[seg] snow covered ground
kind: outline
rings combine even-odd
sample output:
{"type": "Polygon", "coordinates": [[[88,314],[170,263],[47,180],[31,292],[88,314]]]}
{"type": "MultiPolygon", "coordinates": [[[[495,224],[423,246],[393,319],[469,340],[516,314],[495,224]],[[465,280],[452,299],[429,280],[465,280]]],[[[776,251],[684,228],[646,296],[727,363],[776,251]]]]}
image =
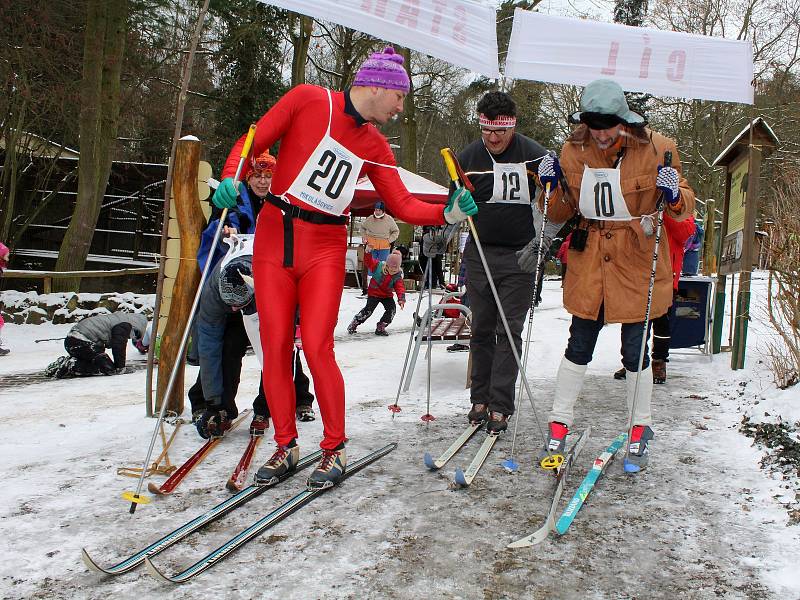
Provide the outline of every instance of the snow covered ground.
{"type": "MultiPolygon", "coordinates": [[[[533,550],[507,550],[505,544],[539,527],[551,502],[552,478],[531,464],[547,417],[557,366],[566,344],[569,316],[561,307],[559,281],[545,282],[544,302],[536,312],[528,376],[535,396],[538,425],[527,399],[522,407],[516,454],[522,468],[513,476],[499,465],[511,450],[511,434],[502,438],[470,489],[456,490],[449,486],[455,466],[466,466],[481,440],[475,439],[438,474],[424,469],[423,452],[440,453],[463,428],[470,397],[464,388],[467,356],[434,345],[430,410],[438,418],[427,425],[419,419],[426,410],[426,367],[421,355],[410,391],[399,398],[403,411],[393,418],[386,407],[395,400],[417,296],[413,293],[385,339],[371,336],[377,314],[351,338],[344,329],[362,303],[355,290],[345,290],[336,333],[336,353],[346,381],[351,460],[391,441],[399,442],[398,450],[354,476],[177,591],[150,578],[143,569],[112,579],[88,571],[79,559],[82,546],[101,564],[112,564],[226,498],[224,484],[247,442],[246,426],[232,432],[171,497],[157,498],[131,516],[119,494],[134,487],[135,480],[115,475],[119,467],[141,463],[155,422],[144,418],[144,371],[113,377],[57,381],[43,380],[36,375],[64,349],[60,341],[37,343],[33,340],[63,336],[71,325],[7,325],[2,333],[13,353],[0,359],[0,402],[4,435],[0,436],[0,533],[6,549],[0,571],[1,598],[100,598],[164,597],[173,592],[184,598],[479,598],[800,598],[800,527],[790,524],[785,505],[796,501],[796,483],[758,467],[765,452],[737,431],[743,415],[782,414],[785,422],[800,421],[799,390],[778,391],[758,356],[768,330],[760,323],[765,279],[757,273],[746,370],[731,372],[728,353],[710,359],[695,351],[672,354],[667,385],[654,387],[655,438],[651,468],[633,479],[623,474],[619,462],[613,463],[564,537],[553,536],[533,550]]],[[[624,383],[610,377],[619,366],[619,325],[604,328],[577,410],[576,431],[591,424],[593,433],[569,480],[565,497],[570,497],[594,458],[625,426],[624,383]]],[[[177,572],[300,490],[303,476],[284,483],[153,559],[166,572],[177,572]]],[[[169,454],[174,462],[182,461],[201,445],[194,428],[184,425],[169,454]]],[[[248,405],[257,388],[257,359],[247,356],[240,395],[240,408],[248,405]]],[[[321,436],[321,422],[299,423],[303,454],[314,450],[321,436]]],[[[255,460],[260,465],[272,448],[265,442],[255,460]]],[[[193,381],[197,369],[187,367],[187,381],[193,381]]]]}

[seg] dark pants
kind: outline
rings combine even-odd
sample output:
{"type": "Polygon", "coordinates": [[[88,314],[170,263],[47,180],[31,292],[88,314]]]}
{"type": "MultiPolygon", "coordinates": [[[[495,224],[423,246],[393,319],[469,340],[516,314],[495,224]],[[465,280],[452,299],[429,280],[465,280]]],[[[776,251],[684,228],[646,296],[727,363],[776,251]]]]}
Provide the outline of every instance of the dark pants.
{"type": "MultiPolygon", "coordinates": [[[[570,328],[570,335],[565,355],[568,360],[577,365],[586,365],[591,362],[597,339],[600,331],[604,325],[604,307],[601,306],[597,320],[584,319],[579,317],[573,316],[570,328]]],[[[622,363],[628,371],[637,371],[637,364],[642,340],[643,322],[622,324],[621,339],[621,345],[622,363]]],[[[641,368],[646,369],[649,365],[648,347],[646,345],[641,368]]]]}
{"type": "MultiPolygon", "coordinates": [[[[222,399],[224,408],[229,415],[238,415],[238,409],[235,401],[241,377],[242,360],[249,346],[249,339],[243,324],[241,313],[237,312],[228,316],[223,342],[222,359],[223,393],[222,399]]],[[[297,400],[297,404],[311,406],[314,397],[309,390],[310,381],[303,371],[298,351],[294,356],[294,378],[297,400]]],[[[206,409],[206,402],[203,391],[199,372],[197,380],[188,392],[192,412],[206,409]]],[[[263,374],[259,386],[259,392],[253,402],[253,410],[257,414],[269,417],[270,413],[266,398],[263,389],[263,374]]]]}
{"type": "Polygon", "coordinates": [[[380,320],[388,325],[391,323],[396,312],[396,305],[393,298],[380,298],[371,296],[367,298],[366,306],[355,315],[354,319],[359,325],[364,323],[373,313],[379,304],[383,304],[384,312],[380,320]]]}
{"type": "MultiPolygon", "coordinates": [[[[437,255],[431,258],[420,252],[419,261],[420,266],[424,273],[426,267],[429,260],[432,260],[431,265],[432,273],[428,276],[432,277],[432,286],[435,288],[445,286],[445,280],[443,272],[443,255],[437,255]]],[[[425,289],[429,286],[427,276],[422,283],[421,289],[425,289]]]]}
{"type": "MultiPolygon", "coordinates": [[[[502,321],[477,250],[471,238],[465,247],[464,257],[469,275],[467,286],[472,314],[472,335],[470,345],[472,358],[471,385],[471,400],[473,404],[488,404],[490,410],[508,415],[514,414],[515,404],[515,387],[518,371],[511,344],[506,336],[502,321]]],[[[522,342],[521,335],[526,315],[530,307],[534,289],[533,275],[519,270],[514,249],[494,246],[484,246],[484,253],[504,311],[517,352],[521,355],[522,342]]]]}
{"type": "Polygon", "coordinates": [[[654,360],[668,361],[671,337],[671,324],[675,318],[675,297],[676,293],[674,290],[673,295],[673,302],[666,314],[652,320],[653,347],[652,358],[654,360]]]}
{"type": "Polygon", "coordinates": [[[78,373],[84,375],[103,374],[110,375],[116,372],[113,360],[105,353],[105,347],[101,344],[92,342],[71,336],[66,336],[64,345],[67,352],[71,357],[75,358],[77,363],[75,369],[78,373]]]}

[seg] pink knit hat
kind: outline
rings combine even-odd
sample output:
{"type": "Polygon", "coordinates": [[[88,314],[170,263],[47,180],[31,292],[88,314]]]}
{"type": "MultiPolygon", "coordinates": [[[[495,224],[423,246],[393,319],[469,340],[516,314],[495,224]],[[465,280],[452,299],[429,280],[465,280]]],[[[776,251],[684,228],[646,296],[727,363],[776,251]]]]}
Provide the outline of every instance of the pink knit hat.
{"type": "Polygon", "coordinates": [[[409,76],[403,66],[404,60],[403,56],[396,54],[394,47],[388,46],[381,52],[372,53],[369,58],[365,60],[356,74],[353,85],[368,87],[373,86],[382,88],[399,90],[407,94],[410,88],[409,76]]]}

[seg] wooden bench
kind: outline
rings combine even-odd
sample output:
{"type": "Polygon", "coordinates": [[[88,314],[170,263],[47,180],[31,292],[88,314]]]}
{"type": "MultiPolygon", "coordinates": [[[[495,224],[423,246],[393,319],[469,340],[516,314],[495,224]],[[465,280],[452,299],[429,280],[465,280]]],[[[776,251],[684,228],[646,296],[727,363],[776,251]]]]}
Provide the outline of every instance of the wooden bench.
{"type": "MultiPolygon", "coordinates": [[[[430,313],[427,309],[424,315],[416,318],[414,337],[414,347],[403,385],[402,390],[408,391],[414,371],[420,348],[424,343],[427,347],[429,337],[428,332],[430,324],[430,344],[452,344],[458,342],[469,344],[471,337],[471,310],[462,304],[449,303],[445,302],[450,298],[460,296],[462,293],[450,293],[443,296],[444,303],[432,305],[430,313]],[[459,310],[459,317],[443,317],[444,311],[449,309],[459,310]]],[[[426,359],[430,361],[430,357],[426,350],[426,359]]]]}

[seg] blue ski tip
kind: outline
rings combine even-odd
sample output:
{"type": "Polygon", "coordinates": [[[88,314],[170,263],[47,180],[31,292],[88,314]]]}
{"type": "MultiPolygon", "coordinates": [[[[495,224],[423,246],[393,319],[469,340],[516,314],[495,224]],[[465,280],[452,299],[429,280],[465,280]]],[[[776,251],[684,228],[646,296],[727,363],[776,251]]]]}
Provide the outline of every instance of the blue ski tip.
{"type": "Polygon", "coordinates": [[[510,473],[516,472],[519,468],[519,464],[511,458],[508,458],[501,463],[504,469],[510,473]]]}
{"type": "Polygon", "coordinates": [[[436,470],[436,467],[433,458],[429,452],[424,453],[424,462],[427,468],[431,469],[432,470],[436,470]]]}
{"type": "Polygon", "coordinates": [[[628,462],[626,458],[623,463],[624,468],[624,472],[629,473],[636,473],[640,471],[642,468],[638,465],[628,462]]]}
{"type": "Polygon", "coordinates": [[[455,483],[460,486],[465,487],[467,486],[467,483],[464,474],[463,470],[461,468],[457,468],[455,474],[455,483]]]}

